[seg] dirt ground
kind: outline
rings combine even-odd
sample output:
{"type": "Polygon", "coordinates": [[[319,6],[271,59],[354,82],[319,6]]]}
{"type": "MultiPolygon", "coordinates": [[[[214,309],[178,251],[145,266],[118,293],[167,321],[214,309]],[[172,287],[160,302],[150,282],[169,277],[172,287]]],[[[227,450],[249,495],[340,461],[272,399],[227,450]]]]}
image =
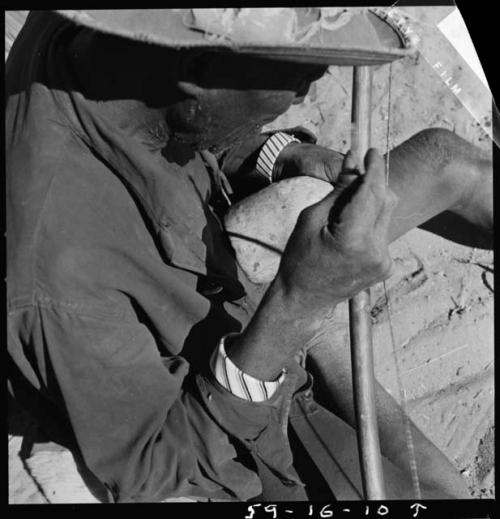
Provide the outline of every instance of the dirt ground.
{"type": "MultiPolygon", "coordinates": [[[[475,498],[491,498],[495,496],[494,469],[493,286],[493,252],[463,247],[417,229],[395,242],[390,249],[398,270],[386,283],[390,310],[382,286],[375,287],[372,293],[376,376],[398,400],[404,391],[408,413],[418,425],[452,460],[467,480],[475,498]]],[[[391,91],[390,147],[396,146],[418,131],[430,127],[448,128],[485,150],[491,150],[491,143],[483,128],[492,124],[487,115],[474,120],[426,60],[421,58],[401,60],[391,67],[392,84],[391,91]]],[[[345,152],[349,145],[351,68],[331,67],[328,74],[313,86],[303,104],[293,107],[269,127],[306,126],[318,136],[320,144],[345,152]]],[[[9,502],[60,502],[62,491],[56,489],[44,494],[35,478],[26,478],[29,467],[19,459],[20,436],[9,436],[9,502]]],[[[385,66],[374,71],[373,145],[385,151],[386,141],[389,67],[385,66]]],[[[414,25],[425,38],[427,49],[440,45],[429,25],[450,13],[451,7],[406,8],[414,25]]],[[[453,74],[461,75],[458,68],[453,74]]],[[[79,500],[93,499],[85,496],[79,500]]]]}

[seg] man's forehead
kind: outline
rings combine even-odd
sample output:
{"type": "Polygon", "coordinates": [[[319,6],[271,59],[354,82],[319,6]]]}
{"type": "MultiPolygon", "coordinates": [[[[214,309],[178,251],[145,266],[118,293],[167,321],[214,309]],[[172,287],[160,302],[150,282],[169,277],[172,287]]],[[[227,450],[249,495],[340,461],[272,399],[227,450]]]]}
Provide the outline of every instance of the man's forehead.
{"type": "MultiPolygon", "coordinates": [[[[209,88],[256,90],[291,90],[298,91],[308,87],[310,83],[322,77],[329,68],[325,65],[320,65],[282,60],[277,58],[271,59],[259,56],[210,51],[197,53],[198,60],[190,68],[194,70],[197,84],[202,87],[209,88]]],[[[188,60],[190,53],[185,53],[188,60]]]]}
{"type": "Polygon", "coordinates": [[[219,59],[225,63],[227,67],[241,68],[251,72],[255,70],[256,72],[261,69],[268,69],[269,72],[274,74],[286,72],[293,73],[298,73],[302,75],[309,75],[321,74],[328,68],[327,65],[305,62],[298,62],[282,59],[278,56],[265,56],[250,54],[239,54],[221,49],[214,51],[210,50],[206,51],[199,50],[195,55],[202,56],[207,60],[219,59]]]}

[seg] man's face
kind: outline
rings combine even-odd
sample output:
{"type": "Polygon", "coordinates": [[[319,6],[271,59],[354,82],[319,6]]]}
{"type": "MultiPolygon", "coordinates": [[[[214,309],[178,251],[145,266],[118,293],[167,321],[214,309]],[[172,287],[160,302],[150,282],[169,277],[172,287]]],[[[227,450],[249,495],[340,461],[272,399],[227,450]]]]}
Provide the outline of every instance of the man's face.
{"type": "Polygon", "coordinates": [[[325,66],[306,65],[228,54],[207,53],[197,58],[192,65],[189,83],[193,83],[189,98],[177,103],[167,111],[168,124],[176,139],[185,142],[198,149],[209,149],[213,152],[219,152],[233,145],[250,134],[258,134],[263,126],[273,120],[288,109],[292,103],[301,101],[306,94],[311,83],[323,75],[326,70],[325,66]]]}
{"type": "MultiPolygon", "coordinates": [[[[322,66],[272,60],[234,53],[198,52],[178,51],[136,42],[91,31],[83,31],[74,42],[70,55],[75,61],[75,69],[90,98],[102,100],[112,100],[116,111],[117,100],[124,101],[134,100],[154,111],[160,110],[168,128],[169,138],[186,143],[196,150],[208,149],[215,152],[226,149],[247,136],[260,133],[262,127],[287,110],[292,103],[301,101],[308,91],[310,84],[325,73],[326,67],[322,66]]],[[[139,116],[129,113],[136,123],[139,116]]]]}

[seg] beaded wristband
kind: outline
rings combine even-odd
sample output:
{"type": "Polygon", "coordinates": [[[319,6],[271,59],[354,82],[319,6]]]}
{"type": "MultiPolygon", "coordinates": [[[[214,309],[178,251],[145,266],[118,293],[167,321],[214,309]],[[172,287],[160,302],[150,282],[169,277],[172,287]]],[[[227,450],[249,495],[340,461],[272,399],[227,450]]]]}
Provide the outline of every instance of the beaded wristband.
{"type": "Polygon", "coordinates": [[[290,142],[301,142],[300,140],[288,134],[281,132],[277,132],[267,139],[260,151],[257,160],[256,171],[268,179],[270,183],[272,182],[274,165],[279,154],[290,142]]]}

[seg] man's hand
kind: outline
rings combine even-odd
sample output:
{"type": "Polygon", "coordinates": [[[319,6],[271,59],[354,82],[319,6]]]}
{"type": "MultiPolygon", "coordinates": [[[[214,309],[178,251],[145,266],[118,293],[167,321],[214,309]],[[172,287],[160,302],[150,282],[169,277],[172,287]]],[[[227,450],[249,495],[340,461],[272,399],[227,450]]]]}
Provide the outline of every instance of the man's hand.
{"type": "Polygon", "coordinates": [[[273,180],[277,181],[296,176],[308,176],[327,181],[331,183],[335,183],[342,169],[344,158],[343,154],[315,144],[294,142],[289,144],[281,151],[276,160],[273,172],[273,180]]]}
{"type": "Polygon", "coordinates": [[[365,175],[359,176],[351,153],[346,157],[343,172],[340,176],[333,192],[318,203],[304,210],[301,214],[286,246],[277,275],[265,295],[255,315],[243,333],[229,347],[228,354],[234,363],[246,373],[263,380],[273,380],[290,359],[317,333],[338,303],[353,296],[363,289],[390,276],[392,264],[388,251],[388,228],[391,215],[398,198],[385,186],[383,158],[374,150],[370,150],[365,157],[365,175]]]}
{"type": "Polygon", "coordinates": [[[385,185],[383,157],[373,149],[367,153],[365,160],[366,175],[358,175],[352,154],[348,154],[344,162],[342,174],[338,176],[334,191],[320,202],[304,210],[301,214],[284,252],[277,277],[288,293],[293,295],[296,300],[311,306],[313,311],[330,307],[343,300],[350,298],[362,290],[389,277],[392,267],[392,262],[388,252],[388,230],[391,214],[397,202],[397,197],[385,185]]]}

